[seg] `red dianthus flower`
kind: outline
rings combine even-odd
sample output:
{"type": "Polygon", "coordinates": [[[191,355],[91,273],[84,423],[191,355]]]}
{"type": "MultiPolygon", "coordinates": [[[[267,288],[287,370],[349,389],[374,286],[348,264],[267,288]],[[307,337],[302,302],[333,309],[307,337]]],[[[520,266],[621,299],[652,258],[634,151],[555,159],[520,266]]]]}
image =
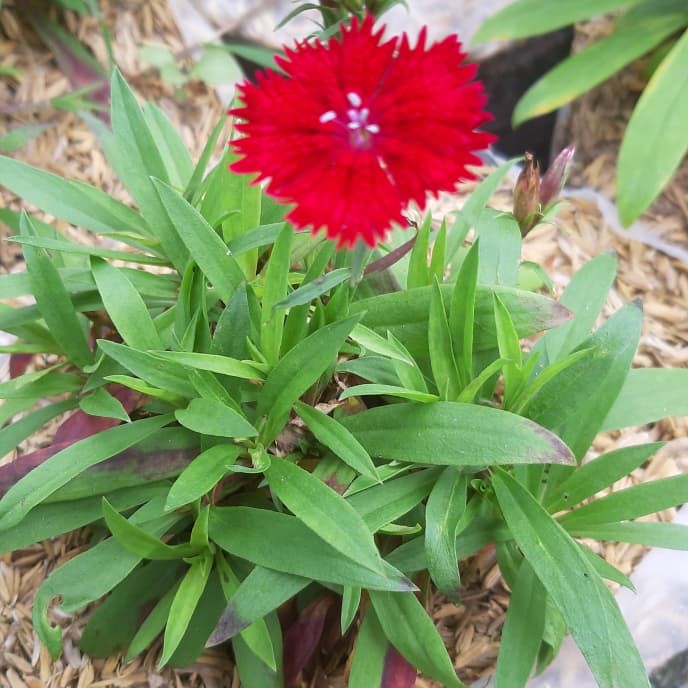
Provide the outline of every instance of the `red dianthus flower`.
{"type": "Polygon", "coordinates": [[[229,111],[239,119],[236,127],[244,136],[231,143],[241,158],[230,166],[239,173],[259,173],[256,182],[268,179],[267,193],[295,206],[286,216],[297,227],[326,228],[328,237],[349,248],[361,239],[371,247],[384,236],[393,222],[402,223],[402,211],[411,200],[423,207],[428,192],[452,191],[459,180],[473,177],[465,166],[481,163],[473,152],[487,147],[494,137],[474,130],[491,117],[482,109],[486,100],[481,83],[473,81],[477,66],[464,63],[466,56],[454,34],[426,48],[425,28],[413,48],[406,37],[382,40],[383,29],[374,30],[371,15],[343,29],[341,39],[333,38],[327,44],[303,42],[276,59],[284,74],[269,70],[259,74],[255,85],[245,81],[238,87],[243,106],[229,111]]]}

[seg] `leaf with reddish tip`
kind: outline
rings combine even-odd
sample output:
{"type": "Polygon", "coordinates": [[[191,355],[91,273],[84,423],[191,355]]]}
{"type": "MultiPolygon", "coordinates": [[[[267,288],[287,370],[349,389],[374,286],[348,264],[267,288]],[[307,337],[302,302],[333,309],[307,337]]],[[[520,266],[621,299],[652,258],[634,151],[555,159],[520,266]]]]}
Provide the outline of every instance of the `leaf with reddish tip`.
{"type": "Polygon", "coordinates": [[[297,621],[287,629],[284,638],[284,680],[286,688],[290,688],[296,684],[300,674],[307,666],[311,660],[321,640],[327,615],[334,600],[332,596],[318,597],[301,611],[297,621]]]}

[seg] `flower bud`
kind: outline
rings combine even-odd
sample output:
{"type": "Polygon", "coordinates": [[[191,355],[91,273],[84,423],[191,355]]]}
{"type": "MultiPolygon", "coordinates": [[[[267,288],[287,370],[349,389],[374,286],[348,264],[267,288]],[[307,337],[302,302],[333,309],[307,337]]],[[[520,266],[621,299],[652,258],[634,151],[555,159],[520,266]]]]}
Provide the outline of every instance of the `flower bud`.
{"type": "Polygon", "coordinates": [[[575,152],[575,145],[569,145],[560,152],[552,163],[543,177],[540,189],[540,202],[543,209],[547,207],[552,201],[556,200],[567,181],[569,175],[573,157],[575,152]]]}
{"type": "Polygon", "coordinates": [[[540,179],[539,166],[532,153],[525,152],[525,163],[514,188],[514,197],[513,214],[519,224],[522,236],[525,236],[536,223],[539,218],[540,198],[540,179]]]}

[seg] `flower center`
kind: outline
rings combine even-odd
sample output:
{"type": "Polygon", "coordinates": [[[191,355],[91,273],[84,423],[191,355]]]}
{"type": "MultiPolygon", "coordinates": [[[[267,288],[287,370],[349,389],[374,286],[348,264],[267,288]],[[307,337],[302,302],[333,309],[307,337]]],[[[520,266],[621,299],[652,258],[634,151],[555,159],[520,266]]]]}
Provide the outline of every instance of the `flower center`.
{"type": "Polygon", "coordinates": [[[379,125],[373,123],[369,123],[368,119],[371,111],[366,107],[362,107],[362,100],[359,94],[350,91],[347,95],[347,100],[350,106],[346,111],[346,119],[340,119],[334,110],[329,110],[322,114],[319,119],[320,123],[334,122],[346,129],[349,133],[349,141],[351,145],[357,148],[369,148],[372,140],[372,136],[379,133],[380,129],[379,125]]]}

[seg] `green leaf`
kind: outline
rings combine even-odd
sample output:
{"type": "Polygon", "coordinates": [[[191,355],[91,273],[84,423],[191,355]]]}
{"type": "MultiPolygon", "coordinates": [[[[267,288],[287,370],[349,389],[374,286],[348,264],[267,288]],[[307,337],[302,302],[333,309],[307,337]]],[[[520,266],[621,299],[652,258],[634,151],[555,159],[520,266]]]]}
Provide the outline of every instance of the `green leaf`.
{"type": "Polygon", "coordinates": [[[173,584],[177,574],[177,567],[173,564],[152,562],[134,571],[114,589],[103,604],[99,605],[88,621],[79,642],[79,648],[91,657],[105,658],[126,650],[135,634],[142,616],[150,605],[155,604],[163,591],[173,584]]]}
{"type": "Polygon", "coordinates": [[[534,666],[542,638],[545,622],[546,592],[529,562],[525,560],[521,563],[512,592],[504,623],[494,680],[496,688],[524,688],[534,666]]]}
{"type": "MultiPolygon", "coordinates": [[[[647,17],[640,21],[617,27],[612,34],[595,42],[561,62],[530,87],[516,105],[513,115],[513,124],[517,126],[527,120],[553,111],[600,84],[626,65],[646,53],[681,26],[680,15],[666,15],[661,13],[653,17],[647,17]]],[[[657,120],[653,117],[653,128],[657,128],[657,120]]],[[[676,159],[677,165],[682,156],[676,159]]]]}
{"type": "Polygon", "coordinates": [[[349,688],[384,688],[382,681],[386,656],[390,649],[390,645],[375,614],[374,609],[368,607],[358,632],[354,649],[349,678],[349,688]]]}
{"type": "MultiPolygon", "coordinates": [[[[256,621],[241,632],[241,637],[247,647],[253,654],[274,671],[277,669],[277,660],[276,653],[281,654],[281,641],[274,645],[265,618],[256,621]]],[[[222,552],[216,552],[216,565],[224,595],[226,600],[230,600],[240,587],[240,581],[229,565],[225,556],[222,552]]],[[[271,613],[270,617],[274,618],[275,614],[271,613]]]]}
{"type": "MultiPolygon", "coordinates": [[[[52,572],[37,590],[33,608],[33,624],[42,642],[48,649],[53,659],[60,655],[61,647],[61,631],[59,627],[53,627],[49,622],[47,616],[48,607],[53,597],[62,596],[61,608],[69,613],[78,609],[103,596],[128,576],[140,561],[139,557],[123,549],[117,541],[111,538],[101,542],[70,560],[58,569],[52,572]]],[[[142,526],[154,536],[159,536],[166,532],[178,517],[174,514],[161,517],[162,499],[155,499],[142,507],[130,517],[131,522],[142,526]]]]}
{"type": "Polygon", "coordinates": [[[624,542],[643,545],[651,547],[658,547],[688,551],[688,527],[680,524],[657,522],[620,522],[618,523],[609,523],[572,525],[569,531],[574,537],[582,537],[615,542],[624,542]]]}
{"type": "Polygon", "coordinates": [[[137,212],[98,189],[80,182],[66,180],[58,176],[4,156],[0,156],[0,183],[27,202],[54,216],[95,232],[119,231],[124,229],[132,231],[137,234],[144,234],[148,231],[142,218],[137,212]]]}
{"type": "Polygon", "coordinates": [[[342,596],[340,623],[341,632],[343,636],[350,627],[356,617],[360,605],[361,597],[361,588],[353,586],[344,586],[342,596]]]}
{"type": "Polygon", "coordinates": [[[225,244],[197,210],[192,206],[176,191],[160,180],[153,179],[152,182],[172,226],[185,245],[194,260],[218,292],[221,300],[227,303],[237,286],[245,279],[239,266],[229,253],[225,244]]]}
{"type": "Polygon", "coordinates": [[[344,585],[354,585],[371,589],[406,591],[413,587],[411,582],[393,568],[385,565],[385,574],[376,573],[343,555],[324,541],[295,517],[262,509],[246,507],[227,507],[211,509],[209,526],[211,538],[216,544],[229,553],[262,566],[298,576],[344,585]],[[297,548],[292,545],[296,542],[300,543],[297,548]]]}
{"type": "Polygon", "coordinates": [[[305,525],[333,548],[352,560],[376,573],[384,574],[383,565],[372,535],[365,522],[354,508],[343,498],[323,482],[304,469],[286,460],[277,458],[271,462],[270,467],[265,474],[273,494],[305,525]]]}
{"type": "Polygon", "coordinates": [[[48,125],[30,125],[16,126],[3,135],[0,135],[0,151],[11,153],[20,149],[30,141],[38,136],[46,129],[48,125]]]}
{"type": "Polygon", "coordinates": [[[374,610],[386,637],[406,659],[424,673],[441,682],[445,687],[465,688],[458,679],[442,640],[430,617],[413,593],[395,594],[370,589],[369,594],[374,610]]]}
{"type": "Polygon", "coordinates": [[[58,452],[49,459],[35,468],[12,487],[8,491],[0,501],[0,531],[5,530],[19,523],[25,515],[46,498],[88,468],[126,449],[143,440],[170,422],[170,416],[164,415],[141,420],[109,429],[77,442],[58,452]]]}
{"type": "Polygon", "coordinates": [[[163,161],[171,185],[181,189],[185,188],[193,174],[193,164],[190,154],[179,133],[160,107],[154,103],[148,102],[143,107],[144,116],[163,161]]]}
{"type": "Polygon", "coordinates": [[[410,255],[407,274],[407,283],[406,288],[411,289],[432,284],[428,262],[429,245],[432,216],[427,213],[416,235],[416,240],[410,255]]]}
{"type": "Polygon", "coordinates": [[[223,113],[214,128],[204,146],[203,150],[195,167],[190,180],[184,192],[184,198],[195,206],[199,199],[197,197],[199,193],[209,161],[216,147],[220,135],[227,121],[227,114],[223,113]]]}
{"type": "MultiPolygon", "coordinates": [[[[98,340],[98,346],[105,354],[138,377],[154,386],[180,397],[195,397],[195,392],[188,380],[188,375],[182,366],[166,361],[146,352],[142,352],[118,343],[107,340],[98,340]]],[[[112,379],[116,376],[108,376],[112,379]]]]}
{"type": "Polygon", "coordinates": [[[143,350],[164,348],[147,307],[137,290],[123,273],[106,261],[91,257],[91,270],[106,311],[125,343],[133,348],[143,350]]]}
{"type": "MultiPolygon", "coordinates": [[[[0,553],[22,549],[37,542],[66,533],[98,520],[102,517],[102,505],[100,496],[90,497],[68,501],[41,504],[36,507],[18,524],[10,529],[0,533],[0,553]]],[[[130,487],[107,493],[108,500],[118,510],[130,509],[155,498],[165,496],[169,487],[169,483],[150,483],[137,487],[130,487]]]]}
{"type": "Polygon", "coordinates": [[[630,371],[614,403],[608,412],[601,429],[603,431],[614,430],[630,426],[642,425],[668,417],[679,417],[688,416],[688,369],[641,368],[630,371]]]}
{"type": "Polygon", "coordinates": [[[503,407],[511,410],[513,401],[524,380],[522,368],[522,355],[519,338],[508,311],[496,294],[494,304],[499,354],[501,358],[507,361],[503,366],[504,390],[503,407]]]}
{"type": "Polygon", "coordinates": [[[211,45],[206,45],[200,58],[192,68],[190,74],[210,85],[231,84],[235,83],[243,78],[243,73],[241,67],[235,58],[223,47],[211,45]]]}
{"type": "Polygon", "coordinates": [[[470,195],[465,204],[456,214],[456,220],[448,232],[446,257],[451,264],[452,277],[458,268],[456,257],[471,227],[475,226],[481,213],[490,199],[498,189],[506,176],[519,158],[513,158],[503,163],[482,180],[478,186],[470,195]]]}
{"type": "Polygon", "coordinates": [[[295,401],[314,384],[327,369],[335,364],[337,355],[348,335],[360,318],[354,317],[327,325],[317,330],[288,351],[269,374],[258,398],[256,413],[258,418],[264,415],[268,415],[268,420],[261,436],[264,446],[272,442],[281,430],[295,401]]]}
{"type": "MultiPolygon", "coordinates": [[[[83,328],[57,269],[44,250],[26,246],[23,250],[33,295],[39,310],[49,329],[67,357],[80,367],[88,366],[93,360],[83,328]]],[[[24,212],[20,220],[22,234],[30,236],[36,233],[28,216],[24,212]]]]}
{"type": "Polygon", "coordinates": [[[582,346],[591,349],[589,355],[570,366],[541,388],[528,404],[527,411],[529,417],[554,432],[569,445],[577,458],[581,459],[601,427],[621,388],[628,373],[640,335],[642,311],[636,304],[629,304],[618,311],[588,340],[582,346]]]}
{"type": "Polygon", "coordinates": [[[285,298],[288,286],[288,278],[290,263],[290,254],[293,232],[290,226],[285,223],[276,240],[268,263],[265,271],[264,288],[261,311],[260,332],[260,337],[262,353],[270,364],[274,366],[278,362],[284,324],[284,314],[273,307],[285,298]]]}
{"type": "Polygon", "coordinates": [[[274,611],[263,623],[272,655],[272,663],[267,662],[258,654],[247,639],[246,631],[233,639],[232,644],[242,685],[246,688],[280,688],[284,685],[282,632],[279,619],[274,611]],[[276,656],[279,661],[274,661],[276,656]]]}
{"type": "Polygon", "coordinates": [[[622,222],[628,226],[646,210],[668,182],[688,150],[688,135],[684,125],[688,117],[688,71],[685,67],[688,62],[688,28],[654,73],[639,99],[627,128],[619,153],[617,180],[617,201],[622,222]]]}
{"type": "Polygon", "coordinates": [[[242,582],[221,616],[215,629],[208,640],[207,646],[217,645],[237,635],[256,621],[262,618],[296,595],[311,582],[306,578],[256,566],[242,582]]]}
{"type": "Polygon", "coordinates": [[[346,497],[351,506],[360,514],[369,529],[373,532],[401,517],[419,504],[430,492],[438,477],[438,469],[427,469],[422,471],[418,471],[394,480],[389,480],[383,484],[374,486],[346,497]]]}
{"type": "Polygon", "coordinates": [[[16,449],[19,444],[55,417],[76,407],[77,403],[72,398],[67,400],[48,405],[37,409],[25,415],[11,423],[0,431],[0,457],[4,457],[8,453],[16,449]]]}
{"type": "Polygon", "coordinates": [[[340,395],[339,399],[344,400],[351,397],[371,395],[378,396],[389,396],[402,398],[423,403],[429,403],[439,401],[440,398],[436,395],[407,389],[408,388],[391,385],[377,384],[362,384],[349,387],[340,395]]]}
{"type": "Polygon", "coordinates": [[[176,351],[152,351],[151,354],[158,358],[169,361],[198,370],[202,370],[247,380],[264,380],[264,374],[253,361],[243,361],[223,355],[176,351]]]}
{"type": "Polygon", "coordinates": [[[586,504],[560,517],[559,521],[564,527],[612,522],[632,519],[651,514],[688,502],[688,475],[680,475],[644,483],[615,492],[586,504]]]}
{"type": "Polygon", "coordinates": [[[579,543],[579,547],[593,567],[601,577],[617,583],[622,586],[626,587],[635,594],[636,590],[631,580],[615,567],[606,561],[603,557],[596,554],[583,545],[579,543]]]}
{"type": "MultiPolygon", "coordinates": [[[[509,311],[520,339],[567,321],[570,315],[567,309],[550,299],[541,295],[505,287],[489,287],[478,285],[476,291],[474,338],[474,350],[478,351],[496,348],[496,335],[493,306],[493,292],[497,294],[509,311]]],[[[389,293],[363,299],[351,303],[350,313],[363,313],[362,324],[381,333],[389,331],[402,342],[417,362],[428,358],[427,338],[428,318],[432,287],[424,287],[413,290],[389,293]]],[[[451,308],[453,285],[439,285],[445,306],[451,308]]]]}
{"type": "Polygon", "coordinates": [[[162,654],[158,663],[158,667],[162,667],[167,664],[182,640],[190,623],[193,614],[205,589],[212,567],[212,557],[208,555],[195,558],[178,587],[171,605],[167,623],[165,629],[162,654]]]}
{"type": "Polygon", "coordinates": [[[433,404],[404,403],[378,407],[344,418],[340,422],[350,430],[371,456],[422,464],[480,466],[526,463],[573,463],[572,454],[559,438],[524,418],[497,409],[469,404],[446,402],[437,402],[433,404]]]}
{"type": "Polygon", "coordinates": [[[473,354],[474,318],[476,291],[479,265],[479,239],[477,239],[466,254],[456,279],[449,312],[449,329],[451,334],[453,350],[462,388],[466,387],[473,376],[473,354]]]}
{"type": "Polygon", "coordinates": [[[427,503],[426,512],[425,545],[429,573],[434,583],[441,592],[458,604],[460,588],[460,580],[456,550],[456,536],[457,526],[465,511],[468,478],[454,467],[450,466],[443,471],[433,488],[427,503]]]}
{"type": "Polygon", "coordinates": [[[173,510],[194,501],[211,490],[228,471],[228,467],[234,464],[243,449],[236,445],[220,444],[209,448],[200,454],[184,469],[170,489],[165,505],[165,511],[173,510]]]}
{"type": "Polygon", "coordinates": [[[356,439],[339,422],[309,405],[301,402],[295,402],[294,408],[318,441],[327,447],[343,461],[361,474],[375,480],[379,480],[376,468],[369,455],[356,439]]]}
{"type": "Polygon", "coordinates": [[[273,306],[274,309],[281,309],[292,308],[296,306],[308,304],[315,299],[328,292],[336,286],[344,282],[351,277],[351,268],[339,268],[329,272],[321,277],[307,282],[280,301],[273,306]]]}
{"type": "Polygon", "coordinates": [[[176,560],[196,555],[200,553],[198,548],[187,544],[167,545],[138,526],[133,524],[125,518],[103,497],[102,502],[102,510],[105,522],[113,537],[127,550],[142,558],[157,560],[176,560]]]}
{"type": "Polygon", "coordinates": [[[579,547],[537,502],[531,494],[511,476],[501,470],[494,474],[492,482],[500,507],[517,544],[560,611],[601,688],[648,688],[649,684],[643,664],[614,598],[579,547]]]}
{"type": "Polygon", "coordinates": [[[602,455],[582,465],[548,495],[547,508],[550,512],[555,512],[563,509],[570,508],[591,497],[620,479],[630,474],[664,446],[662,442],[624,447],[602,455]]]}
{"type": "Polygon", "coordinates": [[[509,4],[482,24],[472,39],[474,45],[494,40],[506,40],[522,38],[543,34],[570,24],[607,13],[621,7],[639,2],[639,0],[561,0],[554,6],[547,0],[519,0],[509,4]]]}
{"type": "Polygon", "coordinates": [[[130,661],[143,652],[155,639],[162,631],[168,618],[171,605],[179,585],[180,581],[178,581],[167,590],[158,601],[134,634],[128,647],[125,661],[130,661]]]}
{"type": "MultiPolygon", "coordinates": [[[[96,246],[88,246],[65,240],[62,235],[57,235],[61,238],[54,238],[45,236],[25,237],[11,237],[8,241],[16,242],[24,246],[31,246],[43,248],[76,256],[84,255],[89,256],[95,256],[112,260],[119,260],[146,265],[167,265],[168,261],[163,259],[137,252],[113,250],[96,246]]],[[[115,238],[115,233],[111,232],[108,236],[115,238]]],[[[133,241],[128,242],[133,245],[133,241]]]]}
{"type": "Polygon", "coordinates": [[[428,320],[428,345],[431,367],[436,386],[440,396],[444,400],[453,400],[457,397],[461,387],[459,376],[452,347],[452,338],[439,284],[436,280],[432,287],[428,320]]]}
{"type": "Polygon", "coordinates": [[[81,410],[90,415],[99,417],[114,418],[126,422],[130,422],[129,416],[121,402],[102,387],[98,387],[90,394],[82,398],[79,402],[79,406],[81,410]]]}
{"type": "Polygon", "coordinates": [[[215,400],[203,398],[196,398],[191,400],[187,408],[175,411],[175,417],[181,425],[202,434],[224,437],[252,437],[257,435],[258,431],[239,413],[225,404],[215,400]]]}
{"type": "Polygon", "coordinates": [[[479,240],[479,263],[478,282],[482,284],[499,285],[510,287],[516,287],[521,255],[521,233],[517,222],[512,215],[500,213],[490,208],[486,208],[482,211],[475,225],[476,234],[479,240]]]}
{"type": "Polygon", "coordinates": [[[403,347],[399,347],[394,340],[388,340],[376,333],[375,331],[360,324],[356,324],[349,337],[367,352],[379,354],[388,358],[402,362],[409,366],[413,366],[414,362],[407,352],[403,347]]]}
{"type": "Polygon", "coordinates": [[[602,254],[589,261],[575,273],[560,298],[560,303],[569,309],[574,315],[571,320],[548,331],[537,344],[534,350],[546,353],[547,359],[552,362],[562,358],[575,349],[589,337],[597,319],[607,299],[608,293],[615,279],[618,258],[612,254],[602,254]]]}

